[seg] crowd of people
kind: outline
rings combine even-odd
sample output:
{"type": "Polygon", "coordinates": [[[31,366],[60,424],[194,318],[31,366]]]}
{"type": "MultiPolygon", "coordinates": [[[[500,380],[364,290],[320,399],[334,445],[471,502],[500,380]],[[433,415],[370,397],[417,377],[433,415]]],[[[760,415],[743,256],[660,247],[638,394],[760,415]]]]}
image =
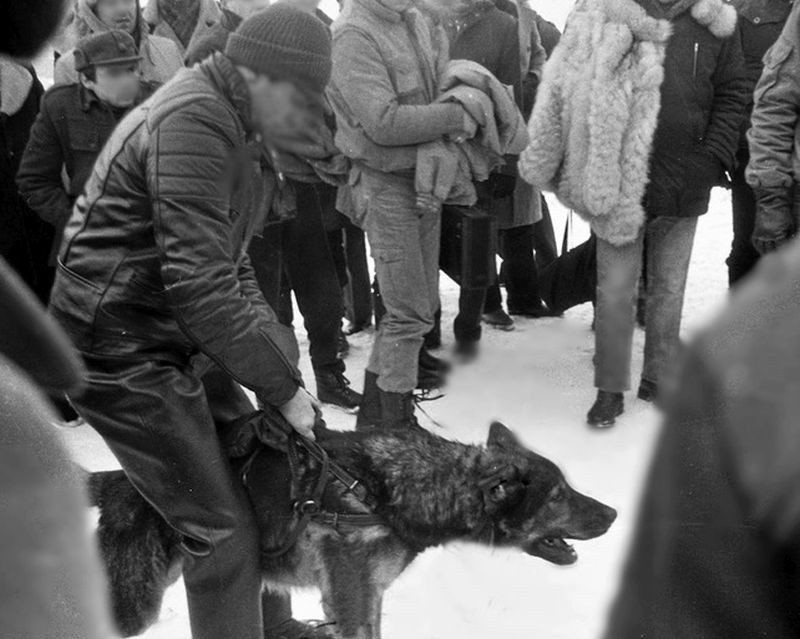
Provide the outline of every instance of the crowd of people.
{"type": "MultiPolygon", "coordinates": [[[[416,429],[419,396],[444,386],[451,364],[432,352],[441,347],[440,269],[452,274],[461,287],[453,333],[457,360],[478,365],[482,325],[509,332],[517,317],[552,318],[580,301],[595,303],[595,401],[586,418],[593,428],[609,428],[624,411],[624,393],[630,389],[633,334],[638,319],[647,334],[638,399],[662,403],[680,357],[683,298],[698,218],[708,210],[712,187],[731,188],[734,239],[727,267],[732,288],[747,278],[761,256],[786,244],[797,232],[795,135],[800,111],[799,11],[787,0],[578,0],[563,35],[524,0],[344,0],[335,21],[320,11],[317,0],[148,0],[78,0],[68,8],[54,40],[54,85],[45,91],[30,63],[0,57],[0,142],[2,149],[0,253],[44,304],[83,357],[85,389],[55,400],[64,420],[82,418],[101,434],[136,487],[186,540],[185,579],[194,637],[263,639],[265,628],[279,636],[327,636],[292,619],[289,597],[264,592],[253,561],[259,545],[250,507],[228,470],[215,430],[255,410],[241,387],[253,391],[259,403],[275,406],[296,430],[311,439],[322,402],[357,414],[356,430],[416,429]],[[550,192],[589,223],[593,235],[585,245],[559,253],[545,194],[550,192]],[[361,393],[352,388],[345,372],[349,337],[374,325],[376,334],[361,393]],[[313,397],[299,372],[292,295],[304,321],[316,385],[313,397]],[[485,235],[454,269],[442,263],[445,243],[466,243],[478,231],[485,235]],[[567,303],[554,294],[567,288],[576,293],[567,303]],[[484,269],[487,279],[477,286],[470,274],[484,269]]],[[[609,637],[657,636],[624,627],[609,637]]]]}

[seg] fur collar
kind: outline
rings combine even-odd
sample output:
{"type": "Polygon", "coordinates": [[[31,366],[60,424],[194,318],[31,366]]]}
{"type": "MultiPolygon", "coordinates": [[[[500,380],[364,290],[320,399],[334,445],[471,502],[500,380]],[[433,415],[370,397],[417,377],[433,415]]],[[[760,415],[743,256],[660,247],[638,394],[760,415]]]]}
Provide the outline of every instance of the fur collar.
{"type": "Polygon", "coordinates": [[[733,6],[722,0],[699,0],[691,7],[691,15],[698,23],[704,26],[717,38],[727,38],[733,35],[735,31],[737,22],[737,13],[733,6]]]}
{"type": "Polygon", "coordinates": [[[634,0],[580,0],[573,11],[587,11],[591,12],[598,11],[604,17],[603,22],[617,23],[626,25],[636,40],[650,42],[662,43],[667,41],[672,31],[671,26],[667,20],[660,20],[648,14],[644,7],[634,0]]]}

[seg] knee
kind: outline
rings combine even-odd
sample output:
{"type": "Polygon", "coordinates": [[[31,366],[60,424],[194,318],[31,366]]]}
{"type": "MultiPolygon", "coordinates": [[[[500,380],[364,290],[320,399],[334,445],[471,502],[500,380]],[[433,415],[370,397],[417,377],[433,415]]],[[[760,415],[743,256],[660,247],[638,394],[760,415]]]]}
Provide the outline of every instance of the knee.
{"type": "Polygon", "coordinates": [[[258,527],[252,512],[249,508],[231,508],[224,516],[215,518],[204,525],[190,526],[184,529],[182,536],[182,547],[189,554],[195,557],[206,557],[212,555],[223,555],[234,561],[252,561],[259,551],[260,543],[258,527]]]}

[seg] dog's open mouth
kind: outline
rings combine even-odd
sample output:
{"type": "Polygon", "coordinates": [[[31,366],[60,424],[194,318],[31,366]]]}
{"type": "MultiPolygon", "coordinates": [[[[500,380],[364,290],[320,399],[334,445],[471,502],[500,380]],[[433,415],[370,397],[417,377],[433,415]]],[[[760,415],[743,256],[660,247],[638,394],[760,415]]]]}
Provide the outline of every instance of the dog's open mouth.
{"type": "Polygon", "coordinates": [[[544,537],[532,543],[526,550],[529,555],[536,556],[558,565],[568,565],[576,562],[578,558],[577,553],[573,547],[565,541],[564,537],[544,537]]]}

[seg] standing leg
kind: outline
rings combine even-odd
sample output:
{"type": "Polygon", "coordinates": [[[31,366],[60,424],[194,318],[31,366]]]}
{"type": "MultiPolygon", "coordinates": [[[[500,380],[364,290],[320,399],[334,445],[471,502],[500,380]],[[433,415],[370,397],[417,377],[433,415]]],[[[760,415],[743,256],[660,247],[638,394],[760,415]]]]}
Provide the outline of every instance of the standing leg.
{"type": "Polygon", "coordinates": [[[370,287],[371,283],[367,259],[365,236],[364,232],[347,219],[344,229],[346,253],[352,304],[352,317],[348,318],[353,326],[360,330],[369,326],[372,320],[373,307],[370,287]]]}
{"type": "Polygon", "coordinates": [[[259,538],[250,504],[221,449],[203,384],[190,370],[155,361],[128,363],[87,357],[87,389],[81,396],[72,398],[77,410],[103,437],[137,489],[171,526],[183,536],[184,574],[193,639],[264,639],[260,597],[262,580],[258,564],[259,538]]]}
{"type": "Polygon", "coordinates": [[[756,210],[756,203],[754,193],[745,180],[745,170],[749,160],[749,151],[745,148],[739,150],[737,157],[738,165],[732,176],[732,185],[733,241],[730,255],[727,260],[730,287],[749,274],[761,257],[752,244],[752,237],[754,229],[756,210]]]}
{"type": "Polygon", "coordinates": [[[542,219],[534,225],[534,246],[537,265],[540,270],[553,262],[558,256],[558,252],[551,215],[544,195],[541,195],[541,203],[542,219]]]}
{"type": "Polygon", "coordinates": [[[509,229],[502,232],[501,254],[503,258],[506,277],[506,288],[508,295],[508,303],[509,313],[534,317],[542,317],[548,313],[542,302],[539,288],[538,271],[537,264],[534,258],[534,225],[528,225],[509,229]]]}
{"type": "Polygon", "coordinates": [[[680,330],[685,288],[697,223],[697,217],[659,217],[649,222],[646,235],[648,267],[648,285],[644,366],[642,377],[643,385],[649,384],[656,389],[675,364],[680,343],[680,330]]]}

